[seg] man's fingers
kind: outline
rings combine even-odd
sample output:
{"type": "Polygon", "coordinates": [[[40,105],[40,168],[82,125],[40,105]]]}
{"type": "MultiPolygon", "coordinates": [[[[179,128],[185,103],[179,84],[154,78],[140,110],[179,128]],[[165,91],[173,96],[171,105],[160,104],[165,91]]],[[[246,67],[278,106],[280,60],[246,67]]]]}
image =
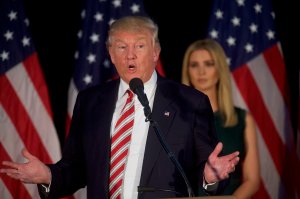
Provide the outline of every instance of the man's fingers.
{"type": "Polygon", "coordinates": [[[33,156],[25,147],[22,151],[22,155],[27,159],[29,160],[34,158],[36,156],[33,156]]]}
{"type": "Polygon", "coordinates": [[[220,141],[216,146],[212,153],[211,154],[212,159],[213,158],[217,157],[222,150],[223,146],[223,145],[220,141]]]}
{"type": "Polygon", "coordinates": [[[2,164],[9,167],[17,170],[19,165],[19,164],[13,162],[7,161],[3,161],[2,164]]]}
{"type": "Polygon", "coordinates": [[[239,160],[239,156],[238,158],[239,152],[237,151],[235,152],[234,152],[225,156],[222,157],[225,157],[228,161],[235,162],[237,163],[239,160]]]}
{"type": "Polygon", "coordinates": [[[6,173],[18,174],[17,173],[17,169],[14,169],[9,168],[5,169],[1,169],[1,172],[6,173]]]}
{"type": "Polygon", "coordinates": [[[17,180],[19,180],[19,175],[16,173],[6,173],[6,175],[11,177],[17,180]]]}
{"type": "Polygon", "coordinates": [[[1,173],[4,173],[12,175],[17,175],[18,174],[18,170],[17,169],[13,169],[7,168],[9,169],[1,169],[1,173]]]}
{"type": "Polygon", "coordinates": [[[236,157],[232,160],[230,161],[233,162],[234,165],[237,165],[240,159],[239,157],[236,157]]]}
{"type": "Polygon", "coordinates": [[[228,171],[230,172],[228,173],[231,173],[235,171],[235,167],[236,165],[235,164],[231,164],[228,171]]]}
{"type": "MultiPolygon", "coordinates": [[[[6,174],[6,175],[11,177],[17,180],[21,179],[20,178],[19,171],[17,169],[13,168],[3,168],[5,169],[1,169],[0,172],[6,174]]],[[[8,165],[6,164],[11,165],[10,162],[5,162],[5,164],[3,164],[7,166],[8,165]]]]}

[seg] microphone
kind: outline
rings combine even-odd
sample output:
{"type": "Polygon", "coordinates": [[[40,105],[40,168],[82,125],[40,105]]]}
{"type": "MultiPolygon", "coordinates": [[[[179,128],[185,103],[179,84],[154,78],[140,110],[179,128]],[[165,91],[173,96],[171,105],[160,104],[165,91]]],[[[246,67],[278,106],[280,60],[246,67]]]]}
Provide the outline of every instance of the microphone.
{"type": "MultiPolygon", "coordinates": [[[[176,157],[171,151],[165,139],[162,135],[163,135],[160,128],[159,127],[158,123],[154,120],[152,119],[152,115],[148,100],[146,95],[144,92],[144,86],[142,80],[139,78],[133,78],[129,83],[130,89],[137,95],[140,102],[143,106],[144,108],[144,112],[146,119],[145,121],[147,122],[149,121],[155,132],[163,148],[167,154],[171,161],[172,161],[176,168],[180,173],[184,180],[187,187],[187,189],[189,197],[193,197],[194,195],[193,191],[184,171],[182,167],[176,157]]],[[[145,190],[139,190],[143,192],[152,191],[154,191],[150,188],[146,189],[145,187],[145,190]]]]}
{"type": "Polygon", "coordinates": [[[146,118],[146,122],[150,120],[151,116],[151,110],[150,108],[148,99],[145,93],[144,92],[144,86],[142,80],[139,78],[133,78],[129,83],[130,88],[137,96],[140,102],[144,108],[144,113],[146,118]]]}

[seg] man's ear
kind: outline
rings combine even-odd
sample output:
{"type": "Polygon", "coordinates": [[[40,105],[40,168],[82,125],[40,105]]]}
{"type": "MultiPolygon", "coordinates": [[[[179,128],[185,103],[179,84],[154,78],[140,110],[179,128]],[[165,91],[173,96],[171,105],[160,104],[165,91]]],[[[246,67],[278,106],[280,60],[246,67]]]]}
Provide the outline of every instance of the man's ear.
{"type": "Polygon", "coordinates": [[[111,61],[114,65],[115,61],[114,63],[114,57],[112,52],[110,51],[112,51],[111,47],[108,47],[108,50],[111,61]]]}
{"type": "Polygon", "coordinates": [[[158,47],[156,47],[154,53],[153,57],[155,62],[157,62],[159,58],[160,52],[161,49],[158,47]]]}

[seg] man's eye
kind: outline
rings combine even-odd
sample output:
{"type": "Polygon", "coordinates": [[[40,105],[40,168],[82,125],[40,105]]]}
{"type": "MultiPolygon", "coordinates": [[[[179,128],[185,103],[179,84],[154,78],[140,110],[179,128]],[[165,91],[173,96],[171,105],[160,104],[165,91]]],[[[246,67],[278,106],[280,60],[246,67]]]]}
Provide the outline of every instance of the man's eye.
{"type": "Polygon", "coordinates": [[[143,48],[145,46],[142,44],[135,46],[139,49],[143,48]]]}
{"type": "Polygon", "coordinates": [[[125,49],[127,47],[125,46],[119,46],[116,48],[121,49],[125,49]]]}

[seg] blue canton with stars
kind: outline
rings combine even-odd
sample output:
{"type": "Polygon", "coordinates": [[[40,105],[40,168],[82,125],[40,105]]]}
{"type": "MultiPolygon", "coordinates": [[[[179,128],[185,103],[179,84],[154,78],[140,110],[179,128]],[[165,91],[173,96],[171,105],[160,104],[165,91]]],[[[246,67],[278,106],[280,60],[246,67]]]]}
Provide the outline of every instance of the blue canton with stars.
{"type": "Polygon", "coordinates": [[[22,1],[1,0],[0,3],[0,76],[6,72],[11,68],[22,61],[27,57],[32,54],[35,50],[31,42],[31,37],[28,30],[29,20],[25,18],[25,14],[23,8],[22,1]]]}
{"type": "Polygon", "coordinates": [[[78,33],[79,42],[78,50],[75,54],[75,70],[73,78],[78,91],[88,87],[106,82],[107,81],[116,75],[115,69],[110,60],[106,47],[106,42],[109,25],[115,20],[123,16],[130,15],[137,15],[146,16],[142,2],[142,0],[95,0],[86,0],[84,9],[81,13],[82,21],[82,28],[78,33]]]}
{"type": "Polygon", "coordinates": [[[233,70],[252,59],[265,50],[278,42],[275,32],[274,19],[275,15],[271,7],[271,2],[268,0],[218,0],[214,2],[211,18],[208,29],[208,37],[215,39],[222,45],[227,55],[231,70],[233,70]]]}

